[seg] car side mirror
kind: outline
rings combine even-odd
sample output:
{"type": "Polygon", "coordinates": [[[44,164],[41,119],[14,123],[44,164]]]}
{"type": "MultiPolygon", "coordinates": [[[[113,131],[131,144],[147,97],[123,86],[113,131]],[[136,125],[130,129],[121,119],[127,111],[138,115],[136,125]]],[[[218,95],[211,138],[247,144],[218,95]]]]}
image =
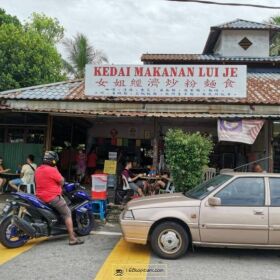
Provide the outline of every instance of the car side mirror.
{"type": "Polygon", "coordinates": [[[208,200],[208,204],[211,206],[220,206],[221,204],[221,199],[217,197],[210,197],[208,200]]]}

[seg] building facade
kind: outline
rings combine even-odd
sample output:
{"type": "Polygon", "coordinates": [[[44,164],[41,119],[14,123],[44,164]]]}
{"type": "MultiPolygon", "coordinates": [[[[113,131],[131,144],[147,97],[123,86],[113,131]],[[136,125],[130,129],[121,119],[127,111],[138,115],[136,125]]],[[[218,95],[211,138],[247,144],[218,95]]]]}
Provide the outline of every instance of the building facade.
{"type": "MultiPolygon", "coordinates": [[[[41,151],[55,147],[70,148],[64,143],[70,143],[73,148],[81,144],[85,144],[88,150],[93,146],[98,147],[100,166],[107,157],[108,151],[121,151],[132,158],[140,165],[157,165],[160,159],[160,155],[164,153],[164,136],[169,128],[179,127],[186,131],[192,132],[199,131],[212,137],[215,144],[215,150],[211,157],[210,165],[218,169],[227,168],[234,168],[245,162],[249,162],[257,159],[268,158],[261,163],[266,170],[280,172],[280,60],[280,56],[270,56],[269,49],[273,38],[280,31],[280,27],[271,25],[240,20],[227,23],[213,27],[212,26],[202,54],[142,54],[141,61],[146,65],[247,65],[247,94],[245,98],[173,96],[164,97],[142,96],[89,96],[85,94],[85,80],[77,80],[6,91],[0,93],[1,119],[0,145],[5,145],[5,149],[21,144],[22,151],[16,154],[23,154],[27,144],[32,144],[32,150],[38,143],[28,143],[29,139],[41,139],[39,144],[41,151]],[[242,119],[264,119],[265,123],[254,144],[250,145],[231,142],[219,142],[217,135],[217,119],[231,120],[242,119]]],[[[3,155],[7,161],[10,155],[3,155]]]]}

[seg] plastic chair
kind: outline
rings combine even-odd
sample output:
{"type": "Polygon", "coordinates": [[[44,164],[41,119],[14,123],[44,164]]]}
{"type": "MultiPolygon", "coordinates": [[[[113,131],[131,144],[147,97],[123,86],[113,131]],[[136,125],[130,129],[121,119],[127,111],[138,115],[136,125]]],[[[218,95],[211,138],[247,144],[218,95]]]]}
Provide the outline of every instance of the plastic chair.
{"type": "Polygon", "coordinates": [[[35,183],[30,183],[32,184],[26,184],[27,188],[27,193],[34,194],[35,194],[36,190],[35,187],[35,183]]]}
{"type": "Polygon", "coordinates": [[[123,189],[123,190],[127,190],[131,189],[128,182],[126,177],[123,175],[122,175],[123,189]]]}
{"type": "Polygon", "coordinates": [[[206,168],[204,171],[203,176],[203,180],[204,182],[209,180],[215,176],[216,174],[216,169],[214,168],[206,168]]]}
{"type": "Polygon", "coordinates": [[[29,184],[23,184],[18,187],[18,191],[23,190],[21,191],[26,191],[26,193],[33,194],[35,194],[35,183],[31,183],[29,184]]]}
{"type": "Polygon", "coordinates": [[[92,200],[92,204],[93,214],[97,215],[101,218],[99,219],[103,221],[105,220],[107,205],[107,200],[92,200]]]}
{"type": "Polygon", "coordinates": [[[170,193],[174,193],[175,191],[175,187],[173,183],[174,182],[169,180],[165,189],[161,189],[159,190],[159,194],[170,193]]]}
{"type": "Polygon", "coordinates": [[[222,174],[230,172],[234,172],[234,169],[225,168],[220,170],[220,174],[222,174]]]}

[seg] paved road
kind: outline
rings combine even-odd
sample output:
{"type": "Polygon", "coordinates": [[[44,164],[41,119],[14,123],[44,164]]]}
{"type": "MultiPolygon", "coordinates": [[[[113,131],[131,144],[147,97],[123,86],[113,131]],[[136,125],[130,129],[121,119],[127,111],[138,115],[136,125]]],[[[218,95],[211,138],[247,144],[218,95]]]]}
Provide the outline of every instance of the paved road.
{"type": "MultiPolygon", "coordinates": [[[[174,261],[161,260],[152,254],[150,263],[155,264],[160,264],[162,263],[167,265],[167,271],[169,279],[184,280],[199,280],[203,279],[208,280],[274,280],[280,280],[280,251],[252,250],[226,249],[206,248],[197,248],[195,252],[191,252],[181,259],[174,261]]],[[[156,280],[152,277],[148,277],[149,280],[156,280]]]]}
{"type": "Polygon", "coordinates": [[[82,280],[93,279],[101,266],[119,238],[115,236],[107,237],[109,236],[96,235],[94,236],[89,236],[85,238],[86,244],[79,246],[68,246],[65,237],[45,241],[33,247],[28,251],[18,256],[7,263],[3,264],[0,268],[0,278],[10,280],[50,280],[48,279],[59,280],[63,279],[72,280],[82,280]]]}
{"type": "MultiPolygon", "coordinates": [[[[0,275],[1,279],[17,280],[47,280],[51,279],[86,280],[94,279],[97,273],[120,238],[117,236],[95,235],[87,236],[85,245],[73,247],[68,246],[65,237],[55,238],[43,242],[33,247],[28,251],[20,255],[8,262],[0,266],[0,275]]],[[[150,264],[162,264],[166,265],[168,278],[160,277],[155,278],[148,275],[147,279],[151,280],[156,279],[165,279],[196,280],[201,279],[212,280],[236,280],[273,280],[280,279],[280,252],[276,251],[271,251],[219,249],[199,248],[195,252],[191,252],[182,259],[174,261],[162,260],[151,254],[150,264]]],[[[136,253],[141,249],[138,245],[132,253],[136,253]]]]}

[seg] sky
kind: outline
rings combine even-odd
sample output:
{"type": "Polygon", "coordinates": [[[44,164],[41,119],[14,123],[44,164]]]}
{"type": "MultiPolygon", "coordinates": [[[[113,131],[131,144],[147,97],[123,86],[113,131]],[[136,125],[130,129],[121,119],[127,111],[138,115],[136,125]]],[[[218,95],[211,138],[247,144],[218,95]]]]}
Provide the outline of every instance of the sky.
{"type": "MultiPolygon", "coordinates": [[[[0,7],[5,9],[9,13],[18,17],[21,21],[25,21],[34,12],[44,13],[49,16],[57,18],[66,30],[65,37],[71,37],[80,32],[85,34],[96,48],[104,51],[112,64],[141,64],[140,58],[143,53],[201,53],[204,46],[211,26],[234,20],[238,18],[261,22],[276,14],[280,15],[280,10],[259,9],[255,8],[214,6],[192,3],[168,2],[164,0],[36,0],[0,0],[0,7]]],[[[221,2],[236,2],[279,6],[280,0],[217,0],[221,2]]],[[[58,47],[64,58],[66,54],[62,46],[58,47]]]]}

